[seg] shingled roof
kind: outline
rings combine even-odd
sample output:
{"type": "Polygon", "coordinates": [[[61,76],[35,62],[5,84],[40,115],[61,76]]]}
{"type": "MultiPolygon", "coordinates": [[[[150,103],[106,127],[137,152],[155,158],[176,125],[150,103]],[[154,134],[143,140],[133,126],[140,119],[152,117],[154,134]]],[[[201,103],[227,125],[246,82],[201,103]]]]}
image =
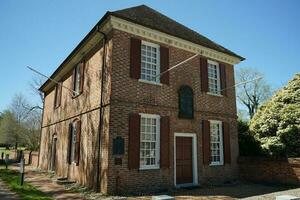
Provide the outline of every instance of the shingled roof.
{"type": "Polygon", "coordinates": [[[133,7],[112,12],[108,13],[112,15],[134,23],[138,24],[169,34],[186,40],[218,51],[233,56],[240,58],[242,61],[244,58],[225,48],[202,35],[175,21],[168,17],[145,5],[141,5],[139,6],[133,7]]]}
{"type": "MultiPolygon", "coordinates": [[[[62,70],[66,63],[72,59],[72,58],[77,52],[91,36],[94,33],[98,31],[98,26],[105,22],[105,21],[109,16],[113,16],[147,27],[154,29],[179,38],[210,48],[215,50],[238,58],[242,61],[244,58],[214,42],[202,35],[175,21],[168,17],[145,5],[138,6],[111,12],[109,11],[105,14],[93,28],[73,50],[68,56],[60,65],[50,77],[50,78],[54,79],[58,73],[62,70]]],[[[43,91],[44,89],[51,81],[49,78],[39,89],[39,90],[43,91]]]]}

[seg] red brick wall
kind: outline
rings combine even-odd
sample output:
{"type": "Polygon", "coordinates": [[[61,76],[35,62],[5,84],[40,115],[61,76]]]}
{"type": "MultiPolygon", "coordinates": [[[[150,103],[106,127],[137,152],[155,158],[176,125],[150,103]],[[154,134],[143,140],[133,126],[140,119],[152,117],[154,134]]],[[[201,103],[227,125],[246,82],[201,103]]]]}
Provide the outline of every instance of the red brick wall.
{"type": "MultiPolygon", "coordinates": [[[[174,132],[187,133],[195,133],[197,137],[197,154],[199,183],[218,182],[236,178],[238,174],[237,161],[238,151],[237,128],[236,114],[235,89],[228,90],[226,97],[213,96],[201,92],[200,67],[199,59],[195,59],[170,72],[170,85],[156,85],[139,82],[138,80],[130,78],[130,39],[131,35],[121,31],[113,30],[109,44],[107,58],[104,91],[106,95],[104,99],[103,120],[103,128],[101,134],[101,181],[100,190],[104,193],[111,193],[116,192],[117,179],[120,191],[125,192],[152,190],[174,187],[174,151],[174,132]],[[128,170],[128,115],[133,112],[142,113],[157,114],[170,117],[170,168],[153,170],[128,170]],[[231,159],[231,164],[220,166],[203,166],[202,161],[202,119],[214,119],[230,123],[231,159]],[[178,88],[183,85],[189,85],[194,91],[194,120],[178,119],[178,88]],[[125,154],[118,157],[122,158],[122,165],[115,165],[113,160],[117,157],[112,155],[112,140],[117,136],[122,136],[125,140],[125,154]]],[[[53,110],[54,96],[54,90],[50,91],[45,98],[45,102],[40,157],[40,168],[49,169],[51,155],[51,141],[54,133],[57,133],[58,143],[56,172],[58,176],[66,176],[86,186],[95,187],[97,160],[97,149],[99,117],[99,109],[87,113],[83,113],[99,105],[100,95],[100,74],[102,49],[95,52],[88,60],[88,65],[85,70],[85,85],[83,94],[74,99],[63,89],[61,107],[53,110]],[[82,121],[81,158],[79,166],[68,165],[66,160],[68,141],[67,135],[68,125],[78,114],[82,121]],[[70,118],[61,122],[59,120],[70,118]]],[[[192,53],[169,46],[170,67],[193,55],[192,53]]],[[[226,64],[227,86],[234,85],[234,77],[233,66],[226,64]]],[[[63,81],[64,86],[71,87],[71,73],[63,81]]]]}
{"type": "Polygon", "coordinates": [[[38,167],[38,152],[32,151],[33,152],[29,151],[24,151],[25,164],[28,164],[34,167],[38,167]]]}
{"type": "MultiPolygon", "coordinates": [[[[59,108],[54,109],[54,99],[55,89],[48,91],[45,97],[40,150],[40,158],[39,167],[43,169],[50,169],[51,155],[51,147],[53,135],[56,134],[57,138],[56,159],[56,174],[61,177],[67,177],[71,180],[74,180],[83,185],[96,189],[96,175],[98,164],[97,154],[99,147],[98,143],[99,137],[99,125],[101,82],[101,70],[103,53],[102,41],[95,45],[95,48],[84,57],[86,64],[84,70],[84,80],[83,93],[73,99],[69,91],[63,88],[62,91],[61,104],[59,108]],[[80,161],[78,167],[74,164],[69,165],[67,161],[68,141],[69,124],[75,119],[81,119],[81,125],[80,161]]],[[[109,40],[107,46],[106,71],[104,91],[109,98],[110,85],[109,83],[110,79],[109,70],[111,66],[111,59],[112,40],[109,40]]],[[[103,160],[101,162],[103,173],[101,171],[102,180],[107,180],[107,155],[106,150],[102,151],[103,160]]],[[[61,80],[64,86],[72,89],[72,70],[61,80]]],[[[107,108],[104,112],[104,121],[108,121],[109,113],[107,108]]],[[[101,139],[103,146],[107,149],[107,142],[101,139]]],[[[106,127],[101,135],[108,135],[106,127]]],[[[102,192],[106,192],[106,186],[104,181],[102,192]]]]}
{"type": "MultiPolygon", "coordinates": [[[[227,97],[219,97],[201,93],[200,68],[199,59],[195,59],[170,72],[170,85],[156,85],[139,82],[138,80],[130,78],[130,38],[132,35],[118,30],[114,30],[113,38],[112,81],[112,88],[109,137],[110,147],[109,151],[108,184],[109,192],[115,192],[118,178],[121,191],[143,191],[151,189],[158,189],[174,187],[174,154],[173,150],[174,144],[174,132],[191,133],[196,133],[197,139],[198,170],[199,182],[201,184],[209,182],[221,182],[230,179],[237,178],[238,174],[237,162],[238,150],[236,114],[235,89],[228,90],[227,97]],[[170,169],[146,170],[128,170],[128,114],[133,113],[142,113],[157,114],[170,117],[170,169]],[[221,120],[230,124],[231,154],[231,164],[222,166],[204,166],[202,163],[202,126],[201,121],[204,119],[212,119],[221,120]],[[188,120],[178,118],[178,88],[183,85],[188,85],[193,88],[194,96],[194,119],[188,120]],[[116,156],[112,156],[112,139],[118,136],[125,138],[125,155],[121,157],[123,162],[121,166],[113,164],[116,156]]],[[[170,46],[170,66],[174,65],[194,54],[170,46]]],[[[233,66],[226,64],[227,83],[228,87],[234,84],[234,77],[233,66]]]]}
{"type": "Polygon", "coordinates": [[[272,158],[267,158],[245,157],[239,158],[240,177],[245,180],[257,182],[263,182],[272,183],[279,184],[277,183],[286,184],[293,184],[300,185],[300,158],[291,158],[287,159],[283,158],[278,159],[272,158]]]}
{"type": "Polygon", "coordinates": [[[31,165],[34,167],[38,167],[38,152],[32,152],[31,157],[31,165]]]}

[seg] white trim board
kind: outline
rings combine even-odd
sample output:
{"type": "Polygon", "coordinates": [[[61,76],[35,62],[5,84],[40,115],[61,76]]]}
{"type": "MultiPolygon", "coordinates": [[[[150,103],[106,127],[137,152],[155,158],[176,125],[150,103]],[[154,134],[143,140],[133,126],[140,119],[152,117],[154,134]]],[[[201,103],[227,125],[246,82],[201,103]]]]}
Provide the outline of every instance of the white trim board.
{"type": "Polygon", "coordinates": [[[114,16],[111,16],[109,23],[111,23],[112,28],[143,37],[156,42],[162,43],[194,53],[198,53],[206,57],[222,62],[227,63],[232,65],[237,64],[241,61],[241,59],[210,48],[205,47],[195,43],[170,35],[144,26],[131,22],[125,20],[114,16]]]}
{"type": "Polygon", "coordinates": [[[197,138],[195,133],[176,133],[175,131],[174,136],[174,173],[174,186],[176,187],[193,186],[198,185],[198,175],[197,158],[197,138]],[[192,157],[193,161],[193,183],[189,184],[181,184],[177,185],[176,182],[176,137],[192,137],[192,145],[193,153],[192,157]]]}

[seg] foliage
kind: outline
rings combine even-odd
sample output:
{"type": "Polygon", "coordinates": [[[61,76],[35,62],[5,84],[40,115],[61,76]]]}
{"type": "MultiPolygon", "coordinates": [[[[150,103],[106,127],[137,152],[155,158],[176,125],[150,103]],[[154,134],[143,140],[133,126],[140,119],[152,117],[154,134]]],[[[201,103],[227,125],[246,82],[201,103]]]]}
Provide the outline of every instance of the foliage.
{"type": "Polygon", "coordinates": [[[24,131],[23,126],[20,124],[18,122],[15,116],[12,112],[8,111],[5,111],[3,115],[3,118],[1,122],[0,129],[0,143],[6,144],[10,144],[14,145],[17,142],[21,144],[23,143],[23,139],[24,139],[20,133],[24,131]]]}
{"type": "Polygon", "coordinates": [[[295,157],[300,156],[300,74],[296,74],[296,75],[285,87],[274,94],[273,97],[262,105],[253,117],[250,122],[250,129],[255,135],[255,136],[262,144],[263,149],[268,153],[273,155],[278,156],[286,155],[290,157],[295,157]]]}
{"type": "Polygon", "coordinates": [[[264,77],[262,73],[253,68],[247,68],[245,67],[238,70],[236,75],[238,84],[239,83],[244,83],[237,88],[237,96],[240,103],[244,105],[248,110],[249,119],[250,118],[252,118],[261,103],[262,103],[266,100],[271,96],[271,91],[270,87],[266,82],[263,77],[264,77]]]}
{"type": "Polygon", "coordinates": [[[25,146],[31,150],[37,150],[39,145],[40,126],[41,120],[41,111],[38,109],[31,109],[34,108],[26,99],[22,94],[18,94],[14,96],[14,97],[8,110],[4,111],[1,116],[0,127],[0,144],[9,144],[16,147],[19,145],[25,146]]]}
{"type": "Polygon", "coordinates": [[[12,170],[0,169],[0,177],[9,187],[12,191],[17,193],[22,199],[27,200],[52,200],[52,198],[40,191],[35,187],[28,183],[24,182],[23,186],[20,186],[19,183],[19,173],[15,171],[12,170]]]}
{"type": "Polygon", "coordinates": [[[239,135],[238,140],[239,138],[239,147],[240,155],[243,156],[259,156],[263,154],[263,153],[260,142],[253,136],[249,130],[249,126],[247,122],[240,120],[238,120],[238,131],[239,135]]]}

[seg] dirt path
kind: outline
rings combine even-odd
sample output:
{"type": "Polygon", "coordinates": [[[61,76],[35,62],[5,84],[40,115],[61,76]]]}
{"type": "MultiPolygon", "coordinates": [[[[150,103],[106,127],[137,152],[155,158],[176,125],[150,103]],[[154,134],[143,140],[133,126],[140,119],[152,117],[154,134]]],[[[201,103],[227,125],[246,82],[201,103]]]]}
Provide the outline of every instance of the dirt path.
{"type": "MultiPolygon", "coordinates": [[[[76,200],[86,200],[83,196],[78,193],[71,192],[66,190],[64,186],[60,185],[57,184],[50,179],[47,173],[35,170],[30,166],[26,166],[25,181],[25,182],[29,183],[34,186],[39,190],[58,200],[71,200],[69,199],[76,200]]],[[[15,166],[10,169],[19,170],[18,166],[15,166]]]]}
{"type": "Polygon", "coordinates": [[[7,186],[1,181],[3,180],[0,180],[0,199],[3,200],[1,199],[6,200],[20,200],[20,199],[15,193],[11,192],[7,186]]]}

